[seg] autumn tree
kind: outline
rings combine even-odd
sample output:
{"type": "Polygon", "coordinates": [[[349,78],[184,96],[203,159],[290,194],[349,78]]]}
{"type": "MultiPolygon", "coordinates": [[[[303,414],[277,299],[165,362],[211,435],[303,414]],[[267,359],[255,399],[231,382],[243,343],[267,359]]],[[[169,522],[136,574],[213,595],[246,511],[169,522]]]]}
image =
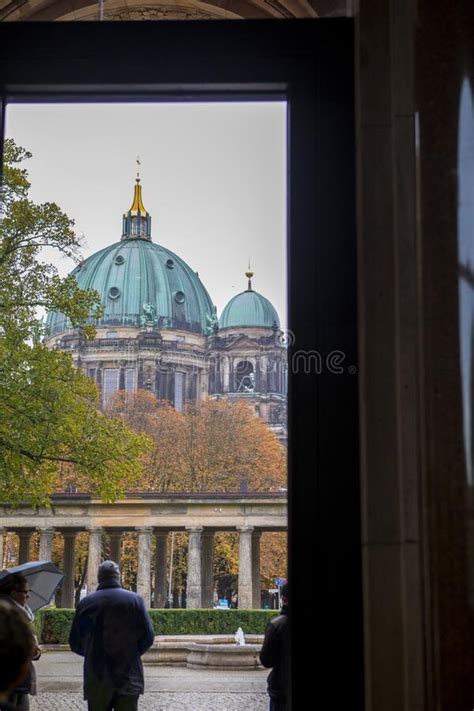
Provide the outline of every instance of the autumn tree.
{"type": "Polygon", "coordinates": [[[187,410],[185,431],[184,454],[187,474],[191,491],[237,491],[243,486],[251,491],[266,491],[286,486],[286,451],[275,436],[244,401],[208,400],[187,410]]]}
{"type": "Polygon", "coordinates": [[[281,577],[286,578],[288,573],[287,536],[286,532],[264,532],[261,538],[261,546],[260,557],[261,565],[260,567],[262,588],[267,590],[275,587],[275,577],[281,577]]]}
{"type": "MultiPolygon", "coordinates": [[[[122,391],[115,394],[109,403],[108,414],[120,418],[136,431],[148,434],[153,441],[153,447],[143,456],[143,473],[137,487],[141,491],[173,492],[238,491],[243,483],[251,491],[275,490],[286,485],[286,451],[263,422],[257,418],[247,404],[241,401],[208,400],[196,406],[188,407],[184,413],[179,413],[166,401],[159,401],[148,391],[139,391],[133,394],[122,391]]],[[[225,594],[237,587],[239,559],[239,535],[233,532],[217,532],[214,541],[213,570],[220,594],[225,594]]],[[[286,537],[284,533],[266,533],[262,536],[261,551],[262,586],[266,589],[274,587],[275,575],[286,575],[287,564],[286,537]]],[[[186,589],[188,539],[185,534],[179,533],[174,535],[173,588],[175,595],[186,589]]],[[[133,586],[136,575],[136,542],[133,534],[125,534],[123,549],[123,573],[127,584],[133,586]]]]}
{"type": "Polygon", "coordinates": [[[244,402],[209,399],[195,406],[189,407],[185,413],[179,413],[166,401],[159,401],[150,393],[141,390],[134,394],[122,392],[117,393],[111,400],[108,411],[111,416],[121,418],[129,426],[139,432],[146,433],[153,441],[152,449],[144,456],[143,473],[138,486],[143,490],[200,492],[209,491],[239,491],[243,485],[251,491],[267,491],[286,486],[286,452],[275,436],[244,402]]]}
{"type": "Polygon", "coordinates": [[[176,411],[167,401],[158,401],[154,395],[146,391],[141,391],[131,394],[124,391],[118,391],[110,400],[106,411],[108,416],[119,418],[129,427],[138,433],[146,434],[153,443],[142,459],[142,473],[135,489],[145,491],[174,491],[185,490],[184,486],[182,458],[184,416],[176,411]]]}
{"type": "Polygon", "coordinates": [[[0,500],[13,502],[26,501],[36,504],[45,503],[57,485],[61,464],[69,464],[90,483],[88,488],[103,498],[111,500],[123,493],[125,484],[138,473],[137,458],[147,444],[147,438],[128,429],[122,420],[105,417],[100,411],[97,387],[75,367],[70,356],[57,350],[49,350],[44,343],[46,328],[38,316],[38,309],[59,310],[69,318],[72,327],[82,328],[85,338],[93,337],[94,329],[87,321],[88,317],[101,314],[101,305],[95,292],[81,290],[72,276],[61,278],[55,266],[42,260],[43,249],[47,248],[72,259],[80,259],[81,241],[75,232],[73,221],[54,203],[36,204],[27,197],[30,186],[23,163],[31,155],[8,139],[4,145],[3,177],[0,214],[0,500]]]}

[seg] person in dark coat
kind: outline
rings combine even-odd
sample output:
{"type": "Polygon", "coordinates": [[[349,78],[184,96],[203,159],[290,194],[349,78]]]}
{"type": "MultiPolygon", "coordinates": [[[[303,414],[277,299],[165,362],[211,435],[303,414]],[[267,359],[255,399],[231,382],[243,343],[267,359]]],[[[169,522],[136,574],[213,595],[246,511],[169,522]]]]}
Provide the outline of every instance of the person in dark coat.
{"type": "Polygon", "coordinates": [[[141,656],[154,642],[154,631],[142,598],[135,593],[124,590],[120,583],[120,573],[118,565],[112,561],[106,561],[99,566],[97,591],[85,597],[78,605],[73,621],[69,642],[72,651],[84,657],[84,697],[88,702],[88,711],[136,711],[138,707],[138,696],[144,693],[144,680],[141,656]]]}
{"type": "Polygon", "coordinates": [[[288,583],[282,587],[282,603],[281,614],[269,622],[266,629],[262,648],[259,655],[262,665],[267,668],[272,668],[267,680],[267,686],[270,699],[270,711],[286,711],[288,707],[289,661],[289,639],[288,616],[288,583]]]}
{"type": "MultiPolygon", "coordinates": [[[[32,660],[37,660],[42,655],[32,630],[30,631],[33,647],[32,655],[29,661],[27,672],[10,693],[6,701],[0,704],[0,711],[30,711],[29,695],[36,695],[36,675],[32,660]]],[[[18,612],[22,617],[25,623],[30,625],[34,619],[34,615],[27,603],[29,595],[29,587],[27,579],[20,573],[11,573],[0,581],[0,600],[18,612]]]]}
{"type": "Polygon", "coordinates": [[[35,656],[36,644],[30,626],[21,611],[14,608],[8,601],[0,600],[0,709],[7,708],[11,694],[29,675],[32,657],[35,656]]]}

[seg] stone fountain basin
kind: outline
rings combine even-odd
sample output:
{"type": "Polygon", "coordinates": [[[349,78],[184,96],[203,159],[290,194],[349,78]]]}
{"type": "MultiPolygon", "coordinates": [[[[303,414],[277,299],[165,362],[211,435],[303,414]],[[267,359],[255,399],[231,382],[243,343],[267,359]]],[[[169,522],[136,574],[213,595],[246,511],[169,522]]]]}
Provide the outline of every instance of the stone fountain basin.
{"type": "Polygon", "coordinates": [[[231,644],[194,644],[189,645],[189,652],[187,658],[186,667],[196,669],[201,668],[227,670],[249,670],[262,668],[260,664],[258,655],[261,648],[261,644],[247,644],[243,645],[231,644]]]}
{"type": "Polygon", "coordinates": [[[157,636],[153,645],[145,654],[142,659],[145,664],[154,665],[187,666],[191,668],[206,668],[210,669],[241,670],[261,669],[258,656],[263,640],[263,635],[246,635],[246,645],[239,646],[232,635],[184,635],[180,636],[157,636]]]}

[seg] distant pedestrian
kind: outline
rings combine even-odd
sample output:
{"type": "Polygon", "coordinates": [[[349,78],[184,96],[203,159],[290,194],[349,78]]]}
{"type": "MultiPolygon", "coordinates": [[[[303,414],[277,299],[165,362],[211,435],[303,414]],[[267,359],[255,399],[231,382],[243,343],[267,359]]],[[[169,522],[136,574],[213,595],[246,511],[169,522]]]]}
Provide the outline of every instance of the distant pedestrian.
{"type": "Polygon", "coordinates": [[[105,561],[98,569],[98,590],[80,601],[75,614],[69,640],[71,650],[84,657],[84,697],[87,701],[89,711],[136,711],[138,707],[138,698],[144,691],[144,679],[141,655],[153,644],[154,638],[153,628],[142,598],[135,593],[124,590],[120,583],[120,573],[118,565],[112,561],[105,561]]]}
{"type": "Polygon", "coordinates": [[[237,609],[238,607],[238,593],[234,591],[231,596],[231,603],[230,607],[233,609],[237,609]]]}
{"type": "MultiPolygon", "coordinates": [[[[0,704],[0,711],[30,711],[29,695],[36,695],[36,675],[32,660],[37,660],[42,655],[32,630],[30,632],[32,643],[32,651],[25,674],[10,692],[6,701],[0,704]]],[[[18,612],[26,624],[33,623],[34,615],[27,603],[29,595],[29,588],[27,579],[20,573],[13,573],[3,578],[0,584],[0,600],[18,612]]]]}
{"type": "Polygon", "coordinates": [[[288,705],[289,659],[288,599],[288,582],[282,588],[281,592],[282,602],[281,614],[269,622],[266,629],[264,640],[260,654],[260,660],[263,666],[272,669],[268,677],[267,686],[270,699],[270,711],[287,711],[288,705]]]}

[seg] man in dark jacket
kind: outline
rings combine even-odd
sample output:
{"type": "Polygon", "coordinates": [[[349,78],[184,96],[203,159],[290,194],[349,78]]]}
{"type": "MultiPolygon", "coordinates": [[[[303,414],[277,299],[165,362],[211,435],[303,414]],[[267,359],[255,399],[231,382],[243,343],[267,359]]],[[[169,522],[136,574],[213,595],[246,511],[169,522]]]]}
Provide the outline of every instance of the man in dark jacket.
{"type": "Polygon", "coordinates": [[[88,711],[136,711],[138,707],[138,696],[144,692],[144,680],[141,656],[154,642],[154,632],[142,598],[136,594],[122,589],[120,582],[120,573],[118,565],[112,561],[106,561],[99,566],[97,591],[85,597],[79,604],[76,611],[69,639],[71,650],[84,657],[84,697],[88,702],[88,711]]]}
{"type": "Polygon", "coordinates": [[[270,700],[270,711],[286,711],[288,699],[289,665],[289,640],[288,617],[288,583],[282,587],[282,606],[280,616],[274,618],[268,623],[259,659],[264,667],[273,668],[268,677],[267,683],[270,700]]]}

